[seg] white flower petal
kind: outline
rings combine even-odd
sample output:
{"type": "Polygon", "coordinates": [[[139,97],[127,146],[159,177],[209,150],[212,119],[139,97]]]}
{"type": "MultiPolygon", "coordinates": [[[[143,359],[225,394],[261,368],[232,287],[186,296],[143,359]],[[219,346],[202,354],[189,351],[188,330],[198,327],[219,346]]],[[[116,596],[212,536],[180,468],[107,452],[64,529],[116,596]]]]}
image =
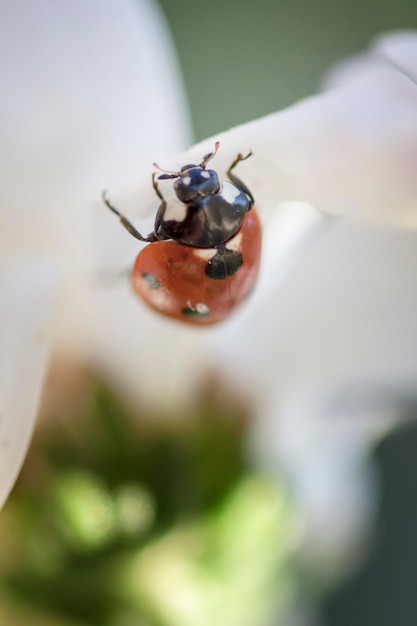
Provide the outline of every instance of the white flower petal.
{"type": "Polygon", "coordinates": [[[359,54],[349,57],[334,65],[327,73],[322,82],[323,88],[336,88],[350,83],[365,82],[371,79],[376,72],[392,70],[402,74],[417,86],[417,73],[416,69],[417,59],[417,31],[399,31],[378,36],[371,44],[367,50],[359,54]]]}
{"type": "MultiPolygon", "coordinates": [[[[153,3],[146,0],[122,0],[116,4],[111,0],[92,0],[86,4],[80,0],[69,3],[61,3],[45,0],[35,5],[28,0],[2,4],[0,20],[0,72],[2,76],[2,98],[0,104],[0,167],[2,187],[1,252],[34,251],[66,263],[76,285],[84,275],[86,283],[91,286],[90,276],[85,276],[92,268],[96,220],[93,203],[100,204],[100,214],[105,222],[108,211],[100,201],[102,190],[109,185],[119,185],[130,180],[161,153],[181,149],[188,134],[184,101],[174,55],[160,15],[153,3]]],[[[123,262],[116,247],[110,263],[123,262]]],[[[135,244],[127,239],[126,246],[136,251],[135,244]]],[[[72,291],[68,289],[68,301],[72,300],[72,291]]],[[[72,324],[67,318],[69,334],[72,324]]]]}
{"type": "MultiPolygon", "coordinates": [[[[177,168],[186,162],[199,161],[205,153],[213,148],[215,139],[222,143],[214,164],[223,173],[237,152],[252,149],[255,156],[239,166],[239,172],[252,190],[261,210],[267,212],[281,200],[307,201],[324,213],[393,224],[413,228],[417,227],[417,178],[415,174],[417,163],[417,86],[403,73],[389,63],[382,62],[372,51],[366,65],[367,71],[354,80],[339,80],[337,88],[299,103],[283,111],[232,129],[207,140],[163,164],[168,169],[177,168]]],[[[399,66],[403,61],[406,69],[413,63],[417,34],[409,34],[406,47],[403,39],[382,40],[376,49],[390,56],[399,66]]],[[[155,207],[157,202],[149,182],[150,171],[131,196],[129,206],[133,206],[133,197],[141,198],[142,203],[132,215],[145,215],[155,207]]]]}
{"type": "Polygon", "coordinates": [[[219,328],[211,343],[212,359],[221,370],[221,377],[251,399],[256,410],[255,432],[257,461],[279,472],[284,466],[296,491],[294,495],[305,524],[306,549],[303,555],[316,566],[318,560],[333,572],[357,557],[361,538],[370,526],[375,494],[366,454],[369,447],[388,427],[399,420],[402,406],[407,406],[417,387],[417,274],[417,233],[408,231],[370,228],[351,223],[334,221],[310,246],[302,245],[302,251],[285,268],[286,276],[270,274],[269,292],[258,300],[256,290],[249,308],[226,327],[219,328]],[[376,405],[361,410],[361,400],[372,393],[376,405]]]}
{"type": "Polygon", "coordinates": [[[370,51],[371,56],[375,53],[383,58],[391,60],[399,69],[409,73],[411,78],[417,81],[417,34],[415,30],[401,31],[384,34],[377,37],[370,51]]]}
{"type": "Polygon", "coordinates": [[[3,260],[0,264],[0,467],[0,506],[3,504],[15,480],[22,463],[30,439],[37,410],[47,364],[51,329],[51,317],[56,291],[57,275],[48,265],[31,260],[26,262],[21,261],[3,260]]]}
{"type": "MultiPolygon", "coordinates": [[[[286,110],[238,127],[200,143],[186,152],[159,164],[168,169],[175,169],[187,162],[197,162],[220,141],[220,150],[212,165],[223,174],[237,153],[253,150],[254,156],[238,166],[239,174],[254,192],[257,205],[263,217],[280,214],[284,205],[294,207],[294,217],[281,223],[283,236],[276,236],[275,217],[266,223],[265,240],[272,231],[272,241],[266,241],[266,270],[261,278],[263,285],[244,311],[210,333],[216,363],[223,365],[224,375],[243,382],[245,390],[253,386],[256,397],[262,389],[266,398],[278,388],[288,394],[314,377],[320,387],[324,380],[330,389],[335,381],[358,371],[358,361],[363,375],[369,375],[376,363],[388,366],[381,375],[390,378],[401,370],[412,378],[413,358],[409,351],[409,318],[414,316],[416,302],[411,298],[413,278],[407,270],[415,244],[414,237],[375,232],[335,224],[319,244],[303,249],[311,234],[315,236],[321,231],[321,224],[296,211],[302,200],[329,214],[411,227],[417,225],[417,88],[407,76],[378,59],[365,76],[360,74],[324,94],[306,100],[286,110]],[[390,363],[383,360],[388,343],[394,349],[395,357],[390,363]],[[293,241],[293,254],[287,252],[291,231],[296,225],[298,234],[293,241]],[[377,357],[369,353],[368,344],[376,345],[377,357]],[[384,302],[384,315],[379,315],[378,301],[384,302]],[[397,309],[401,323],[392,328],[397,309]],[[386,252],[392,249],[397,249],[395,260],[386,252]],[[291,283],[284,278],[292,267],[291,283]],[[352,304],[362,313],[352,313],[352,304]],[[368,280],[376,281],[371,290],[368,280]]],[[[158,201],[151,186],[149,172],[133,191],[112,195],[127,213],[142,217],[155,211],[158,201]]]]}
{"type": "Polygon", "coordinates": [[[174,51],[161,14],[151,0],[96,0],[61,3],[45,0],[35,5],[29,0],[17,0],[12,3],[3,3],[0,12],[0,67],[3,94],[0,104],[0,172],[3,202],[0,217],[0,245],[2,253],[33,252],[63,266],[66,278],[58,310],[57,342],[66,355],[98,364],[137,394],[139,388],[152,389],[155,397],[167,396],[154,387],[162,368],[177,373],[185,351],[170,328],[162,332],[168,359],[160,357],[159,326],[130,293],[127,278],[99,281],[131,266],[138,250],[138,242],[126,234],[101,201],[102,189],[123,185],[151,166],[153,161],[183,148],[189,141],[190,133],[184,96],[174,51]]]}
{"type": "MultiPolygon", "coordinates": [[[[318,575],[322,582],[334,582],[348,566],[356,566],[363,558],[363,548],[374,520],[377,496],[377,482],[361,431],[363,415],[349,414],[334,421],[334,415],[326,415],[323,411],[323,406],[298,402],[296,406],[288,407],[288,413],[284,411],[283,420],[271,422],[260,445],[264,464],[268,458],[273,473],[277,473],[277,457],[280,462],[278,467],[284,467],[294,489],[293,496],[302,520],[302,552],[301,557],[314,576],[318,575]],[[276,447],[272,451],[272,441],[276,447]]],[[[317,586],[320,580],[314,579],[317,586]]]]}
{"type": "MultiPolygon", "coordinates": [[[[352,556],[356,542],[372,516],[372,503],[364,486],[372,486],[372,475],[367,473],[366,447],[375,435],[363,428],[364,415],[345,415],[348,431],[340,432],[337,413],[325,412],[319,402],[344,386],[382,387],[408,393],[417,387],[417,335],[416,234],[350,224],[336,220],[315,246],[304,247],[306,236],[321,226],[299,215],[285,225],[286,233],[300,218],[298,234],[291,242],[305,251],[297,258],[288,259],[285,237],[266,249],[274,257],[267,267],[267,280],[244,312],[209,334],[213,361],[224,377],[253,398],[264,437],[259,457],[263,462],[267,456],[280,467],[284,458],[299,482],[300,507],[304,509],[308,537],[317,549],[313,559],[321,556],[335,567],[347,556],[352,556]],[[296,399],[309,395],[301,415],[296,399]],[[343,517],[342,496],[353,513],[343,517]],[[351,421],[359,417],[359,429],[350,431],[351,421]],[[270,271],[277,260],[276,272],[270,271]]],[[[417,219],[417,89],[407,76],[379,60],[356,65],[355,74],[346,75],[337,88],[284,111],[212,138],[161,165],[172,170],[187,162],[198,161],[220,140],[221,148],[215,163],[223,173],[237,152],[252,149],[256,155],[238,167],[242,177],[254,191],[261,212],[274,211],[281,200],[308,201],[325,212],[415,228],[417,219]]],[[[133,215],[145,215],[158,204],[147,177],[125,201],[140,197],[144,203],[133,215]]]]}
{"type": "Polygon", "coordinates": [[[412,387],[417,384],[417,328],[414,322],[417,315],[417,276],[414,270],[417,263],[417,236],[414,232],[380,229],[369,229],[352,224],[335,222],[320,239],[304,249],[291,266],[291,273],[276,285],[271,280],[268,297],[257,300],[255,292],[253,305],[243,319],[237,317],[226,333],[218,330],[219,343],[213,349],[222,349],[225,370],[247,376],[255,389],[263,389],[275,394],[278,382],[281,394],[291,393],[306,386],[332,389],[343,381],[390,381],[412,387]]]}

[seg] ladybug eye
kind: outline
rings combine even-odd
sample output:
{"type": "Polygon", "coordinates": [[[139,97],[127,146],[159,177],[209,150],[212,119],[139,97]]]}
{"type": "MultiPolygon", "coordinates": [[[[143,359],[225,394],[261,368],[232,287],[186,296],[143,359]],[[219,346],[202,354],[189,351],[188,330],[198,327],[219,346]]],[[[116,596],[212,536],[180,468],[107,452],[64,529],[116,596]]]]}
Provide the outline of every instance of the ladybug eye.
{"type": "Polygon", "coordinates": [[[190,202],[197,198],[217,193],[220,189],[220,185],[217,173],[213,170],[207,170],[198,166],[183,171],[174,184],[174,189],[179,200],[185,203],[190,202]]]}

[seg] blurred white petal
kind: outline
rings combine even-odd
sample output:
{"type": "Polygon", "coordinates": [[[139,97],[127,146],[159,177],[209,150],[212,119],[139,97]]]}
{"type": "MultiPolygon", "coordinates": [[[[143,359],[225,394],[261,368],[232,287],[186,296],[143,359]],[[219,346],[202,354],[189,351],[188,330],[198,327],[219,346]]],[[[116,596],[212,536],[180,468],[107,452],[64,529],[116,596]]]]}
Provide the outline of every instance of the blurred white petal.
{"type": "Polygon", "coordinates": [[[126,278],[120,278],[118,287],[103,286],[97,279],[97,271],[112,277],[116,271],[130,268],[138,250],[137,242],[126,234],[101,201],[102,189],[126,184],[148,169],[153,161],[183,148],[189,141],[190,134],[185,102],[175,54],[162,17],[155,4],[147,0],[96,0],[61,3],[43,0],[35,5],[29,0],[18,0],[12,3],[3,3],[0,10],[0,69],[2,77],[2,99],[0,103],[0,172],[3,202],[0,217],[0,244],[2,253],[35,253],[63,266],[66,278],[57,313],[56,337],[58,347],[74,359],[93,361],[111,375],[115,369],[131,392],[138,394],[138,386],[148,390],[150,379],[153,397],[162,395],[155,388],[156,373],[163,368],[174,372],[182,350],[172,332],[164,331],[167,360],[159,358],[158,328],[150,322],[129,290],[126,278]]]}
{"type": "MultiPolygon", "coordinates": [[[[417,234],[413,231],[390,229],[342,220],[315,220],[306,212],[301,213],[295,204],[282,205],[265,227],[267,283],[257,297],[256,291],[243,316],[238,314],[231,324],[217,328],[213,349],[217,359],[224,367],[224,376],[240,382],[245,392],[252,387],[261,407],[271,414],[271,404],[278,415],[280,405],[286,405],[306,389],[314,390],[320,399],[332,393],[344,383],[388,384],[411,390],[417,385],[417,329],[414,321],[417,316],[417,279],[415,269],[417,262],[417,234]],[[274,228],[283,207],[294,207],[293,220],[283,224],[280,237],[274,228]],[[290,229],[298,224],[298,238],[290,239],[290,229]],[[292,257],[285,251],[289,240],[294,253],[292,257]]],[[[335,89],[327,95],[339,94],[340,90],[335,89]]],[[[407,84],[414,86],[408,78],[402,77],[407,84]]],[[[250,159],[241,166],[249,165],[250,159]]],[[[398,138],[393,134],[393,143],[398,138]]]]}
{"type": "MultiPolygon", "coordinates": [[[[186,152],[164,163],[166,168],[175,168],[184,163],[198,160],[214,146],[214,141],[219,139],[221,146],[215,164],[223,172],[237,153],[252,149],[255,156],[239,166],[239,172],[253,191],[259,208],[264,214],[275,208],[279,201],[305,201],[327,214],[417,228],[417,179],[415,175],[417,164],[417,86],[405,74],[389,63],[383,63],[372,49],[366,56],[366,74],[358,69],[358,78],[351,80],[351,75],[344,80],[342,74],[336,88],[301,102],[285,110],[237,127],[204,141],[186,152]]],[[[406,42],[402,37],[381,39],[377,49],[394,59],[397,65],[408,69],[414,62],[417,33],[407,35],[406,42]]],[[[149,182],[150,171],[136,188],[119,200],[132,215],[143,216],[155,209],[155,197],[149,182]],[[136,199],[141,198],[140,208],[136,199]]]]}
{"type": "Polygon", "coordinates": [[[386,33],[376,37],[366,51],[343,60],[330,69],[323,81],[323,87],[334,87],[353,82],[368,80],[376,70],[385,69],[392,69],[404,74],[409,80],[417,85],[417,35],[415,30],[386,33]]]}
{"type": "Polygon", "coordinates": [[[413,399],[405,390],[388,384],[382,386],[369,384],[345,385],[328,390],[321,397],[318,388],[305,389],[279,408],[281,419],[277,419],[277,406],[272,404],[264,415],[265,419],[258,425],[256,443],[262,463],[270,468],[273,473],[284,471],[293,489],[294,503],[301,514],[303,537],[301,558],[313,577],[316,585],[330,584],[348,568],[354,568],[366,558],[372,545],[372,534],[379,497],[379,477],[369,455],[369,445],[378,441],[401,419],[413,399]]]}
{"type": "Polygon", "coordinates": [[[47,364],[51,333],[51,320],[57,284],[57,274],[48,265],[39,263],[33,260],[22,261],[2,260],[0,264],[0,444],[1,448],[0,463],[0,506],[2,506],[13,485],[24,458],[35,420],[47,364]]]}
{"type": "Polygon", "coordinates": [[[417,385],[417,276],[414,270],[417,263],[417,236],[415,232],[372,228],[334,221],[326,230],[313,231],[319,236],[308,245],[301,239],[301,248],[289,265],[285,257],[284,272],[275,283],[271,272],[267,294],[258,299],[256,292],[246,311],[227,326],[219,327],[212,341],[213,362],[222,368],[222,376],[253,401],[257,417],[254,427],[256,460],[279,471],[284,467],[294,489],[294,498],[304,521],[305,542],[303,556],[314,567],[326,565],[322,571],[342,573],[342,565],[356,565],[371,524],[377,496],[372,468],[367,457],[370,445],[391,425],[398,421],[402,402],[415,392],[417,385]],[[376,390],[376,405],[368,411],[352,410],[352,402],[360,403],[359,391],[376,390]],[[400,410],[392,411],[392,421],[387,421],[385,412],[394,397],[400,410]],[[337,407],[331,401],[341,390],[348,390],[337,407]]]}
{"type": "MultiPolygon", "coordinates": [[[[167,161],[158,160],[163,167],[176,169],[185,162],[198,161],[220,141],[220,149],[213,165],[223,173],[237,153],[252,149],[255,155],[239,165],[239,174],[254,192],[257,206],[266,223],[264,266],[259,288],[247,306],[228,322],[206,333],[216,355],[216,363],[224,366],[225,376],[252,381],[255,396],[261,388],[268,394],[280,382],[280,390],[298,389],[312,376],[331,387],[335,379],[348,375],[358,368],[367,375],[376,366],[386,365],[386,377],[395,376],[401,371],[412,377],[413,357],[410,353],[408,328],[415,313],[413,274],[407,271],[414,262],[415,236],[339,224],[301,214],[297,207],[310,205],[329,215],[351,217],[363,221],[415,228],[417,222],[417,87],[407,76],[389,63],[383,63],[372,51],[368,55],[366,76],[359,67],[354,80],[347,76],[333,89],[280,112],[241,126],[207,140],[167,161]],[[387,362],[384,357],[389,343],[397,357],[387,362]],[[387,251],[392,249],[398,250],[394,259],[387,251]],[[372,342],[377,346],[375,355],[369,347],[372,342]],[[393,324],[397,311],[402,320],[393,324]],[[291,268],[291,283],[285,280],[291,268]],[[292,205],[293,217],[288,217],[292,205]],[[298,234],[293,240],[294,227],[298,234]]],[[[110,194],[119,207],[131,216],[143,217],[153,214],[158,203],[150,182],[151,169],[136,187],[110,194]]],[[[391,41],[390,53],[397,63],[409,68],[411,47],[391,41]]],[[[407,36],[414,46],[417,34],[407,36]]],[[[380,39],[386,48],[390,37],[380,39]]]]}
{"type": "MultiPolygon", "coordinates": [[[[385,55],[410,72],[415,60],[416,34],[381,39],[371,53],[335,78],[332,89],[282,111],[222,133],[171,159],[167,156],[183,149],[189,138],[184,103],[174,55],[159,14],[148,0],[57,3],[45,0],[35,5],[27,0],[2,5],[0,24],[0,64],[4,97],[0,104],[0,166],[3,200],[0,222],[1,252],[34,253],[64,264],[67,277],[59,309],[58,342],[76,358],[94,359],[130,395],[172,405],[188,396],[204,359],[203,345],[211,348],[215,365],[247,394],[251,389],[272,449],[262,454],[292,460],[292,468],[302,467],[299,489],[312,535],[322,528],[333,505],[340,505],[338,485],[363,468],[363,438],[349,434],[345,440],[316,422],[321,400],[346,383],[396,384],[415,389],[417,381],[417,286],[416,282],[417,236],[411,232],[393,232],[319,218],[315,212],[413,228],[417,227],[417,87],[405,74],[374,56],[385,55]],[[124,189],[109,196],[130,217],[152,216],[159,202],[150,183],[153,160],[168,169],[202,159],[218,139],[222,144],[214,165],[223,174],[237,153],[252,149],[255,156],[239,165],[239,173],[254,193],[267,229],[264,276],[249,305],[229,323],[214,329],[179,328],[174,322],[163,321],[139,304],[126,282],[100,290],[92,279],[94,270],[124,270],[130,266],[139,247],[98,200],[102,188],[124,189]],[[322,489],[319,508],[309,512],[311,490],[322,489]],[[312,422],[305,421],[306,405],[301,408],[294,399],[309,396],[312,422]],[[293,442],[295,423],[310,434],[293,442]],[[274,430],[276,416],[283,415],[281,429],[274,430]],[[333,468],[333,481],[325,482],[328,468],[333,468]],[[315,451],[323,443],[323,460],[315,451]]],[[[14,428],[26,424],[24,431],[4,430],[12,456],[3,455],[5,497],[20,463],[33,421],[44,367],[45,352],[27,351],[25,368],[21,365],[22,347],[31,345],[36,324],[49,309],[35,306],[43,290],[21,291],[2,300],[19,311],[0,309],[6,320],[0,332],[8,367],[0,369],[1,417],[15,415],[14,428]],[[19,380],[28,393],[19,393],[19,380]]],[[[337,556],[355,521],[350,519],[321,549],[337,556]]],[[[350,492],[352,508],[364,501],[363,491],[350,492]]],[[[18,277],[6,289],[16,288],[25,279],[18,277]]]]}
{"type": "MultiPolygon", "coordinates": [[[[369,458],[369,446],[400,418],[401,404],[417,389],[417,335],[414,321],[417,315],[417,284],[415,271],[417,234],[368,226],[370,218],[400,226],[416,227],[417,204],[414,200],[416,161],[415,108],[416,84],[372,53],[346,62],[329,75],[333,90],[327,94],[336,103],[343,93],[347,101],[338,101],[340,128],[335,124],[334,137],[340,144],[340,157],[329,149],[329,175],[343,162],[353,183],[349,189],[338,175],[323,184],[327,193],[336,182],[345,198],[335,197],[335,210],[364,218],[362,225],[335,220],[311,246],[304,246],[276,282],[270,273],[269,296],[255,301],[247,313],[244,326],[238,321],[228,334],[219,335],[215,350],[221,350],[225,376],[241,382],[242,390],[253,389],[251,397],[256,399],[259,412],[255,428],[257,460],[287,474],[294,489],[294,497],[305,524],[302,559],[331,578],[364,557],[378,496],[375,473],[369,458]],[[375,390],[375,405],[363,410],[352,409],[352,402],[360,403],[360,391],[375,390]],[[341,389],[349,390],[337,408],[331,402],[341,389]],[[402,94],[408,100],[410,106],[399,106],[402,94]],[[395,397],[399,401],[395,411],[390,404],[395,397]]],[[[401,39],[401,54],[390,57],[409,72],[417,39],[414,34],[406,51],[401,39]]],[[[396,45],[388,46],[389,38],[381,38],[380,50],[398,51],[396,45]]]]}

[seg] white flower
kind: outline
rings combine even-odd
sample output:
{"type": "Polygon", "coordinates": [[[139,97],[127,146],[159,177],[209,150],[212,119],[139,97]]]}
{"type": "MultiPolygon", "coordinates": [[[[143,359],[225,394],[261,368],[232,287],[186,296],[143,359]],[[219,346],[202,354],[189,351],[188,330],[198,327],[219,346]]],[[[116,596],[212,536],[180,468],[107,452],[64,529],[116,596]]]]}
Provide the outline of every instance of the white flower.
{"type": "MultiPolygon", "coordinates": [[[[327,91],[284,110],[208,139],[163,164],[168,170],[199,159],[221,141],[215,166],[224,172],[238,151],[253,150],[254,156],[239,166],[239,174],[252,190],[265,225],[265,259],[260,285],[248,305],[225,324],[205,332],[214,364],[229,382],[252,400],[257,411],[256,439],[259,460],[288,468],[296,485],[306,529],[307,555],[328,561],[330,575],[347,559],[357,559],[358,538],[371,519],[376,492],[364,487],[375,479],[366,472],[369,442],[386,432],[387,424],[398,418],[402,405],[392,407],[393,399],[413,393],[417,385],[417,232],[417,33],[382,37],[363,55],[328,74],[327,91]],[[344,405],[335,401],[344,397],[344,405]]],[[[129,213],[130,217],[147,215],[155,204],[148,174],[131,193],[112,196],[127,213],[139,196],[143,202],[129,213]]]]}
{"type": "MultiPolygon", "coordinates": [[[[175,169],[181,164],[194,161],[213,148],[215,139],[221,143],[215,166],[224,171],[238,151],[253,150],[255,156],[239,166],[239,170],[250,188],[254,190],[259,207],[264,213],[284,201],[305,201],[326,214],[415,228],[417,224],[416,204],[417,198],[417,181],[414,175],[417,158],[417,52],[414,34],[381,37],[366,54],[357,58],[348,71],[345,63],[332,74],[332,89],[307,99],[284,110],[232,129],[202,142],[164,164],[175,169]]],[[[154,208],[154,195],[146,176],[137,187],[136,196],[142,199],[140,206],[136,203],[136,215],[145,215],[154,208]]]]}
{"type": "MultiPolygon", "coordinates": [[[[155,158],[180,149],[185,145],[189,132],[183,96],[173,51],[161,17],[154,5],[146,0],[99,1],[62,3],[45,0],[35,4],[27,0],[18,0],[12,3],[3,3],[0,10],[0,71],[2,78],[2,96],[0,104],[0,170],[2,192],[0,210],[0,445],[2,450],[0,465],[0,500],[2,504],[17,474],[27,446],[37,408],[47,362],[47,347],[52,342],[54,350],[64,351],[68,358],[98,362],[103,368],[117,361],[118,355],[105,340],[110,334],[116,343],[122,333],[129,351],[129,330],[121,315],[100,334],[101,314],[95,307],[95,292],[101,289],[119,299],[121,307],[128,296],[97,285],[97,268],[94,203],[98,201],[105,185],[121,185],[133,178],[155,158]]],[[[135,250],[134,243],[118,237],[111,219],[111,232],[99,250],[107,254],[105,266],[111,270],[130,262],[135,250]]],[[[101,206],[96,215],[107,217],[105,208],[101,206]]],[[[107,323],[112,314],[103,311],[107,323]]]]}
{"type": "MultiPolygon", "coordinates": [[[[2,83],[0,166],[3,178],[0,220],[1,255],[27,256],[31,267],[41,258],[51,266],[59,265],[63,281],[57,308],[53,340],[55,349],[99,366],[133,398],[178,407],[192,396],[197,378],[209,355],[225,376],[251,393],[265,425],[262,455],[286,457],[286,451],[277,442],[292,420],[302,428],[338,390],[370,383],[404,388],[415,386],[417,369],[417,290],[415,286],[417,205],[417,86],[410,77],[417,60],[415,35],[382,39],[365,59],[331,80],[332,88],[283,111],[215,136],[172,159],[167,158],[187,143],[188,128],[172,50],[153,6],[145,1],[100,2],[60,4],[45,0],[35,5],[25,0],[3,6],[0,25],[2,83]],[[261,288],[235,317],[217,329],[182,328],[147,311],[121,281],[116,287],[98,287],[92,278],[96,270],[127,269],[139,247],[98,200],[101,190],[108,186],[111,198],[131,219],[153,215],[156,197],[150,183],[151,163],[156,160],[169,169],[200,158],[213,148],[215,139],[222,143],[215,165],[223,173],[237,153],[251,148],[255,155],[240,166],[239,173],[253,191],[265,224],[266,252],[261,288]],[[410,229],[396,232],[386,229],[386,224],[410,229]],[[276,415],[284,416],[277,427],[276,415]],[[123,186],[135,182],[130,191],[123,186]]],[[[24,370],[23,350],[3,353],[0,371],[26,372],[27,408],[13,406],[17,378],[0,377],[0,390],[6,411],[4,424],[22,424],[21,446],[10,447],[15,475],[28,438],[45,365],[45,352],[33,350],[25,358],[38,366],[24,370]]],[[[19,299],[28,319],[15,318],[17,337],[30,321],[25,345],[30,346],[39,323],[48,316],[53,278],[44,290],[40,281],[31,301],[23,273],[18,279],[7,270],[8,285],[23,286],[19,299]]],[[[340,455],[347,469],[359,447],[338,440],[340,455]]],[[[326,523],[331,489],[324,482],[323,519],[326,523]]],[[[296,467],[304,444],[302,438],[293,449],[296,467]]],[[[4,497],[12,479],[10,475],[1,486],[4,497]]],[[[1,311],[10,325],[10,313],[1,311]]]]}
{"type": "Polygon", "coordinates": [[[0,261],[0,449],[0,506],[2,506],[15,480],[27,448],[35,419],[48,358],[48,338],[54,302],[57,275],[50,266],[32,260],[22,261],[11,259],[0,261]]]}

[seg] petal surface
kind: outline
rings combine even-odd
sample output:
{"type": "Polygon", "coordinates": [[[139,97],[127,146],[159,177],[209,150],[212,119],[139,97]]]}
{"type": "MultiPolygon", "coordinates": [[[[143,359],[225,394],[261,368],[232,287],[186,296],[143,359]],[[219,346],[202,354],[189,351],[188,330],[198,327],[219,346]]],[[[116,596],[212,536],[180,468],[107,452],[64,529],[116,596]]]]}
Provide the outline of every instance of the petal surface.
{"type": "Polygon", "coordinates": [[[26,453],[35,420],[47,365],[51,335],[51,320],[56,295],[57,279],[56,272],[47,265],[29,259],[25,262],[13,260],[1,260],[0,265],[0,444],[1,448],[0,461],[0,506],[3,504],[13,485],[26,453]]]}
{"type": "Polygon", "coordinates": [[[127,184],[149,169],[153,161],[180,150],[191,140],[186,104],[175,54],[163,17],[154,3],[147,0],[98,0],[61,3],[45,0],[35,5],[28,0],[18,0],[13,3],[2,3],[0,11],[0,70],[2,77],[3,96],[0,103],[0,173],[2,192],[2,208],[0,212],[0,247],[2,254],[34,254],[62,267],[64,282],[57,310],[56,341],[60,350],[73,359],[92,362],[120,380],[135,394],[139,387],[149,388],[149,383],[165,366],[171,372],[177,372],[175,349],[180,350],[175,333],[163,330],[167,361],[158,356],[159,344],[152,336],[160,328],[150,329],[137,301],[130,293],[126,270],[131,267],[139,248],[138,243],[125,232],[101,201],[102,189],[127,184]]]}
{"type": "MultiPolygon", "coordinates": [[[[412,228],[416,227],[417,180],[415,174],[417,163],[417,86],[401,68],[409,69],[415,62],[417,33],[410,33],[404,38],[400,36],[382,38],[375,48],[364,54],[365,64],[355,65],[352,73],[342,73],[334,88],[297,104],[285,110],[237,127],[204,141],[164,164],[167,169],[177,169],[182,164],[200,160],[204,154],[212,149],[217,139],[222,145],[213,165],[223,174],[237,153],[253,150],[255,156],[239,166],[239,172],[254,193],[259,209],[267,215],[281,201],[307,201],[325,214],[412,228]],[[381,62],[382,52],[394,60],[396,64],[381,62]]],[[[125,200],[127,209],[134,206],[133,197],[142,199],[141,207],[132,211],[132,215],[147,215],[155,206],[155,199],[149,181],[149,174],[125,200]]]]}

